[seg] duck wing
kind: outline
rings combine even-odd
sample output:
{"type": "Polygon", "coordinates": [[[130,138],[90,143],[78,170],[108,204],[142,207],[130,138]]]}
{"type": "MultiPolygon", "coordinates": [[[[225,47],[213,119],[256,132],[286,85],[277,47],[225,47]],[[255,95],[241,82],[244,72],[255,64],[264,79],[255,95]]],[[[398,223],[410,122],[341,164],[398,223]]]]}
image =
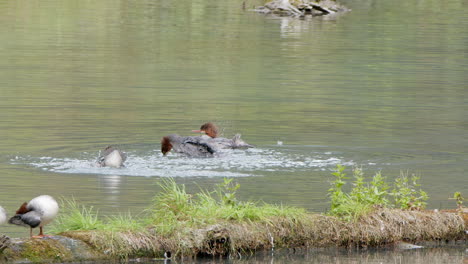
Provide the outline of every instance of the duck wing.
{"type": "Polygon", "coordinates": [[[209,142],[197,141],[187,141],[183,143],[185,144],[189,144],[196,147],[193,149],[197,151],[196,152],[202,153],[206,153],[213,154],[216,152],[215,147],[210,144],[209,142]]]}
{"type": "Polygon", "coordinates": [[[190,136],[188,137],[184,137],[175,144],[173,144],[174,150],[177,152],[182,153],[188,156],[197,157],[205,157],[212,156],[216,151],[216,147],[210,143],[206,136],[190,136]]]}

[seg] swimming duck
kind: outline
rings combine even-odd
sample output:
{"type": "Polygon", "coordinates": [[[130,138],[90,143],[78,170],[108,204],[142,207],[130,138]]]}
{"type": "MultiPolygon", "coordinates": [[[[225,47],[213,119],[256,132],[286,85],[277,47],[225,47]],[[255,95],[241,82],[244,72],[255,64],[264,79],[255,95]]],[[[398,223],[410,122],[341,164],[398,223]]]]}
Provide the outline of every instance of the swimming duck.
{"type": "Polygon", "coordinates": [[[43,227],[49,223],[57,216],[59,209],[58,204],[54,198],[48,195],[42,195],[32,199],[32,200],[27,203],[23,203],[14,216],[10,218],[8,222],[12,224],[23,226],[30,227],[30,237],[42,237],[46,236],[43,232],[43,227]],[[40,232],[38,236],[33,236],[32,229],[39,226],[40,232]]]}
{"type": "Polygon", "coordinates": [[[102,150],[99,157],[97,162],[99,166],[104,167],[110,167],[119,168],[124,166],[123,164],[125,161],[127,157],[125,153],[124,153],[120,150],[112,146],[107,146],[106,148],[102,150]]]}
{"type": "Polygon", "coordinates": [[[162,138],[161,143],[161,151],[165,156],[169,151],[173,150],[178,153],[181,153],[187,156],[194,157],[208,157],[213,155],[216,151],[209,143],[206,138],[198,136],[193,136],[183,137],[176,134],[172,134],[162,138]]]}
{"type": "Polygon", "coordinates": [[[191,130],[194,132],[205,134],[201,136],[192,136],[184,137],[174,134],[162,138],[161,143],[161,151],[165,156],[170,150],[193,157],[208,157],[212,156],[221,149],[226,149],[249,148],[253,146],[240,139],[241,135],[237,134],[231,139],[218,137],[218,130],[217,126],[210,122],[202,125],[200,130],[191,130]]]}
{"type": "Polygon", "coordinates": [[[232,139],[223,138],[218,136],[219,128],[213,123],[209,122],[202,125],[199,130],[192,130],[192,132],[203,133],[208,137],[214,139],[210,143],[214,148],[219,149],[229,149],[246,148],[250,148],[255,146],[249,144],[242,140],[240,134],[235,134],[232,139]]]}
{"type": "Polygon", "coordinates": [[[0,225],[6,223],[7,219],[7,215],[5,210],[4,208],[0,206],[0,225]]]}

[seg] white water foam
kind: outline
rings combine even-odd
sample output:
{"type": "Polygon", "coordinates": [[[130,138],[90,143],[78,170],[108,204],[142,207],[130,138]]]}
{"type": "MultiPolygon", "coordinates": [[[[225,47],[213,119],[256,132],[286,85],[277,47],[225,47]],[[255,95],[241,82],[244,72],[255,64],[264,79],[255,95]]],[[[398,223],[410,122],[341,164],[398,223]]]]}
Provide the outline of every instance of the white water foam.
{"type": "Polygon", "coordinates": [[[82,158],[26,157],[16,157],[10,160],[12,164],[20,164],[32,166],[49,172],[79,174],[91,174],[156,177],[236,177],[259,176],[264,172],[279,171],[327,170],[339,164],[348,165],[353,165],[353,161],[344,161],[341,157],[336,157],[331,153],[311,153],[310,155],[293,153],[288,153],[282,150],[264,149],[255,148],[246,150],[233,150],[227,151],[214,158],[190,158],[172,153],[165,157],[158,151],[143,153],[128,152],[124,168],[110,168],[97,166],[95,157],[88,153],[83,153],[82,158]]]}

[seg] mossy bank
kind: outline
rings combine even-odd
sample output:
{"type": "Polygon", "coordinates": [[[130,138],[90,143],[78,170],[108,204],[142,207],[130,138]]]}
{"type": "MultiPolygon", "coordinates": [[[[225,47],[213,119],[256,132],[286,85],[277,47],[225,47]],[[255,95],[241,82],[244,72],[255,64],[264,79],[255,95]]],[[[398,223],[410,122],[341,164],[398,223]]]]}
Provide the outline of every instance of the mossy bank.
{"type": "MultiPolygon", "coordinates": [[[[337,177],[329,191],[333,206],[327,214],[311,213],[299,208],[255,202],[242,202],[237,200],[236,191],[240,186],[227,179],[212,192],[203,190],[195,194],[187,194],[183,185],[177,185],[172,179],[161,182],[162,191],[156,195],[150,207],[137,217],[125,215],[102,218],[93,209],[80,206],[74,201],[63,201],[63,209],[55,225],[57,236],[40,239],[11,239],[1,255],[1,259],[16,262],[60,262],[105,259],[162,258],[169,252],[175,258],[189,258],[203,256],[226,256],[235,258],[252,254],[257,251],[285,248],[360,247],[388,247],[403,242],[416,243],[427,241],[434,243],[444,243],[450,240],[467,244],[468,211],[462,204],[461,194],[457,200],[458,209],[449,211],[437,210],[425,210],[423,200],[429,197],[423,191],[414,189],[407,177],[400,177],[392,190],[380,174],[376,174],[371,181],[367,181],[360,170],[354,170],[355,186],[348,194],[342,190],[346,177],[344,168],[339,166],[333,174],[337,177]],[[391,204],[389,195],[393,196],[397,207],[391,204]]],[[[413,178],[414,185],[417,179],[413,178]]]]}
{"type": "Polygon", "coordinates": [[[468,219],[468,213],[462,214],[457,212],[405,211],[398,209],[379,209],[356,222],[343,221],[335,217],[315,214],[309,214],[299,220],[292,221],[283,217],[269,219],[260,223],[248,222],[225,221],[202,228],[188,228],[171,234],[161,235],[151,229],[138,232],[132,231],[108,231],[96,230],[63,232],[60,236],[40,239],[13,239],[11,245],[3,253],[3,259],[15,262],[60,262],[105,259],[134,258],[142,257],[149,258],[163,258],[165,252],[171,252],[174,257],[221,256],[238,257],[248,255],[257,251],[266,249],[307,247],[311,248],[340,246],[351,247],[383,247],[394,245],[401,241],[413,243],[428,241],[443,243],[450,241],[459,241],[466,244],[467,236],[465,232],[467,225],[463,218],[468,219]]]}

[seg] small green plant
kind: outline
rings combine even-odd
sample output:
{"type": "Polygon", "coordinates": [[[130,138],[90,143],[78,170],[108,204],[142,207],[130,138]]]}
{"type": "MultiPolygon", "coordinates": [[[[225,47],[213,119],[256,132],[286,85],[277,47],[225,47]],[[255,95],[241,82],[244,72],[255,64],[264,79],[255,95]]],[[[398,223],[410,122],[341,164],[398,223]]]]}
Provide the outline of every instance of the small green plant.
{"type": "Polygon", "coordinates": [[[230,179],[224,178],[223,183],[217,185],[217,190],[215,191],[224,205],[228,205],[233,206],[237,204],[238,202],[236,196],[236,191],[240,188],[240,184],[236,183],[236,184],[232,183],[233,179],[232,178],[230,179]]]}
{"type": "Polygon", "coordinates": [[[417,190],[415,189],[421,185],[418,182],[421,178],[413,174],[410,178],[407,173],[401,173],[400,177],[395,180],[395,186],[391,192],[391,196],[393,196],[396,207],[403,209],[419,210],[425,208],[426,202],[429,198],[426,192],[421,189],[417,190]]]}
{"type": "Polygon", "coordinates": [[[346,178],[345,167],[338,164],[332,175],[335,176],[335,180],[331,182],[332,186],[327,192],[331,200],[331,205],[329,214],[337,216],[347,220],[358,220],[360,216],[367,213],[376,207],[390,207],[395,206],[402,209],[421,209],[425,207],[428,197],[427,193],[420,189],[414,189],[419,186],[418,182],[419,178],[413,175],[411,179],[404,175],[402,175],[395,180],[394,186],[391,192],[389,191],[390,187],[380,172],[376,173],[370,180],[366,179],[361,168],[353,168],[353,176],[352,189],[347,193],[342,190],[346,183],[346,178]],[[389,200],[389,196],[394,197],[394,205],[389,200]]]}
{"type": "Polygon", "coordinates": [[[456,200],[458,210],[459,208],[460,210],[463,206],[463,202],[464,198],[461,193],[462,192],[455,192],[452,199],[451,197],[450,199],[456,200]]]}
{"type": "Polygon", "coordinates": [[[352,190],[348,193],[343,192],[343,187],[346,183],[345,179],[349,179],[344,171],[345,167],[341,165],[337,165],[337,167],[332,174],[337,178],[332,183],[332,187],[328,190],[331,201],[331,209],[329,213],[340,217],[346,220],[357,220],[362,215],[368,212],[375,206],[385,206],[389,203],[386,197],[389,188],[380,172],[373,176],[370,182],[367,182],[361,168],[354,168],[353,173],[354,181],[352,190]]]}
{"type": "Polygon", "coordinates": [[[370,182],[366,182],[361,168],[354,168],[353,173],[355,180],[353,184],[354,186],[350,194],[357,202],[371,205],[375,205],[386,206],[389,202],[386,198],[388,191],[389,187],[384,178],[380,172],[376,173],[372,178],[370,182]]]}
{"type": "Polygon", "coordinates": [[[340,211],[339,207],[348,200],[348,197],[345,192],[343,192],[342,188],[346,183],[345,179],[349,179],[346,177],[346,173],[344,173],[345,168],[346,167],[339,164],[338,164],[335,170],[335,171],[331,174],[337,178],[332,182],[332,187],[328,190],[329,196],[331,200],[331,213],[339,215],[339,211],[340,211]]]}

